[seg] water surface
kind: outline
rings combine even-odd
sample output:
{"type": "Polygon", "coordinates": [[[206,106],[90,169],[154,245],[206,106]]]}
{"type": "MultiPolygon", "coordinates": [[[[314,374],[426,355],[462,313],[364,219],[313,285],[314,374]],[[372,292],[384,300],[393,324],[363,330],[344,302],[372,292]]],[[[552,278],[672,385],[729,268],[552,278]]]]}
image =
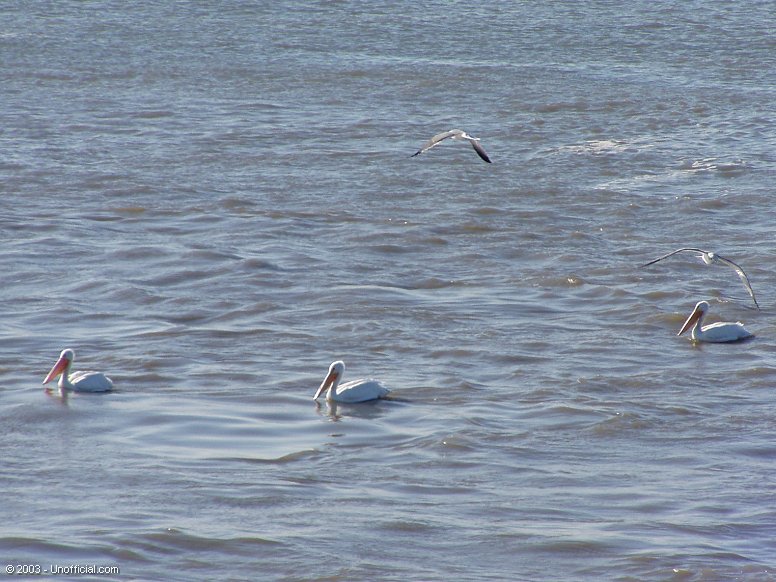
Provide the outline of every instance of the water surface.
{"type": "Polygon", "coordinates": [[[772,580],[776,554],[774,385],[776,381],[773,224],[775,53],[772,2],[686,3],[675,6],[597,2],[489,6],[439,2],[361,7],[315,3],[202,2],[195,6],[102,2],[65,4],[6,2],[0,9],[3,108],[0,114],[0,268],[1,492],[0,552],[8,564],[117,564],[127,579],[434,580],[772,580]],[[332,360],[344,359],[349,379],[372,375],[388,384],[401,400],[333,407],[310,400],[332,360]],[[76,369],[99,369],[114,378],[111,395],[47,395],[39,384],[63,347],[76,350],[76,369]],[[713,319],[742,320],[757,338],[735,345],[695,345],[676,333],[697,300],[710,300],[713,319]],[[705,247],[736,260],[747,270],[763,310],[757,312],[733,270],[681,255],[641,270],[637,266],[683,245],[705,247]],[[429,136],[456,126],[480,137],[494,164],[484,164],[465,143],[446,143],[416,158],[409,157],[429,136]]]}

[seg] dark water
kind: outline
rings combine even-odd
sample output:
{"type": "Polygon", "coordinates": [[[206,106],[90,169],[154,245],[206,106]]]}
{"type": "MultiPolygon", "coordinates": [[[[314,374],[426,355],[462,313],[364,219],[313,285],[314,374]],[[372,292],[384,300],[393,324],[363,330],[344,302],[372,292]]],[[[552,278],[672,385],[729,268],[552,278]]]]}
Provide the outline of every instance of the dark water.
{"type": "Polygon", "coordinates": [[[773,195],[776,142],[776,13],[772,2],[676,4],[590,2],[483,6],[452,2],[402,3],[388,7],[334,3],[5,2],[0,7],[0,242],[0,356],[1,554],[8,564],[119,566],[122,579],[443,580],[772,580],[776,562],[776,436],[773,195]],[[392,388],[399,401],[333,407],[310,400],[332,360],[347,362],[346,379],[374,375],[392,388]],[[64,347],[76,350],[76,369],[101,369],[117,384],[112,395],[47,395],[39,384],[64,347]],[[696,345],[676,334],[697,300],[709,300],[712,320],[742,320],[757,338],[737,345],[696,345]],[[763,310],[757,311],[733,270],[682,254],[642,270],[638,265],[682,246],[708,247],[745,267],[763,310]],[[447,142],[421,156],[409,158],[429,136],[457,126],[477,136],[495,163],[484,164],[466,143],[447,142]]]}

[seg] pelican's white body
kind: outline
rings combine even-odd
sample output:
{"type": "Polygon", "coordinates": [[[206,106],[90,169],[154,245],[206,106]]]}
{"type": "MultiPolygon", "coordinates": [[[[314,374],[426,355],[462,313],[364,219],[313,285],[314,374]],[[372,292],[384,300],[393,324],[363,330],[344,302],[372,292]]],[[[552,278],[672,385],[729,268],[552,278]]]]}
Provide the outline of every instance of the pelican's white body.
{"type": "Polygon", "coordinates": [[[361,379],[350,381],[340,385],[340,381],[344,373],[345,367],[343,361],[335,361],[330,367],[327,375],[315,394],[314,399],[318,399],[323,391],[326,390],[326,400],[330,402],[349,403],[356,403],[378,399],[386,397],[390,391],[377,380],[369,379],[361,379]]]}
{"type": "Polygon", "coordinates": [[[681,335],[691,328],[691,336],[692,340],[701,342],[718,343],[733,342],[753,337],[753,334],[747,330],[741,322],[718,322],[706,326],[702,326],[702,321],[705,314],[709,310],[709,305],[705,300],[697,303],[692,313],[688,318],[678,334],[681,335]]]}
{"type": "Polygon", "coordinates": [[[100,372],[94,371],[76,371],[66,379],[63,374],[58,382],[59,389],[64,389],[81,392],[104,392],[112,390],[113,386],[112,380],[100,372]]]}
{"type": "Polygon", "coordinates": [[[60,390],[66,390],[78,392],[106,392],[113,389],[113,384],[112,380],[100,372],[92,371],[76,371],[71,374],[70,370],[74,356],[74,351],[70,349],[66,349],[62,351],[58,360],[44,380],[44,385],[53,380],[56,376],[60,376],[58,386],[60,390]]]}

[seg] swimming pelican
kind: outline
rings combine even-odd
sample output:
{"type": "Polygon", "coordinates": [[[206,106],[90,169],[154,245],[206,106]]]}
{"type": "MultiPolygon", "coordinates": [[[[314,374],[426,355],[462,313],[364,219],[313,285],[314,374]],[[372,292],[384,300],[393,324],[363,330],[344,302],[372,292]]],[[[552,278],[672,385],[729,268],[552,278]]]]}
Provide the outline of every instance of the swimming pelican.
{"type": "Polygon", "coordinates": [[[709,303],[705,301],[700,301],[696,305],[692,313],[688,318],[677,335],[681,335],[692,328],[691,336],[694,341],[698,341],[718,343],[738,341],[754,336],[753,334],[746,330],[741,322],[732,323],[730,322],[718,322],[706,326],[702,326],[702,320],[709,308],[709,303]]]}
{"type": "Polygon", "coordinates": [[[446,132],[440,133],[434,136],[427,142],[423,145],[423,147],[410,157],[416,156],[434,147],[447,138],[451,138],[454,140],[468,140],[481,159],[488,163],[492,163],[485,151],[479,143],[480,138],[476,138],[459,129],[453,129],[446,132]]]}
{"type": "Polygon", "coordinates": [[[59,390],[69,390],[79,392],[106,392],[112,390],[113,386],[111,379],[99,372],[89,371],[83,372],[79,371],[70,376],[70,368],[75,356],[73,350],[69,349],[65,349],[61,353],[58,360],[46,377],[42,383],[45,385],[61,374],[58,384],[59,390]]]}
{"type": "Polygon", "coordinates": [[[326,400],[330,402],[355,403],[384,398],[390,391],[378,381],[370,379],[359,379],[339,385],[345,370],[345,364],[341,361],[335,361],[330,366],[327,375],[315,394],[314,400],[318,399],[323,391],[327,389],[326,400]]]}
{"type": "Polygon", "coordinates": [[[719,264],[723,264],[732,267],[741,279],[758,310],[760,309],[748,277],[742,268],[736,263],[716,253],[696,248],[681,248],[640,266],[645,267],[667,258],[678,253],[685,252],[694,252],[706,265],[719,264]]]}

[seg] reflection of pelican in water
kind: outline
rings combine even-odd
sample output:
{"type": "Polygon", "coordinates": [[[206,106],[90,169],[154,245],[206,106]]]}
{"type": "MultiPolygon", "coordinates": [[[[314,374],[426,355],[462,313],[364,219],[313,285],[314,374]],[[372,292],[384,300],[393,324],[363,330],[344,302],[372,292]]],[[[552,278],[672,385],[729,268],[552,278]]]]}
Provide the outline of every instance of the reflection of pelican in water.
{"type": "Polygon", "coordinates": [[[79,392],[106,392],[112,390],[113,384],[111,380],[100,372],[86,371],[80,371],[71,373],[70,369],[75,356],[73,350],[69,349],[65,349],[61,353],[59,358],[46,377],[43,382],[44,386],[58,376],[60,376],[58,383],[59,391],[68,390],[79,392]]]}
{"type": "Polygon", "coordinates": [[[736,263],[716,253],[696,248],[681,248],[676,250],[644,264],[640,267],[645,267],[682,252],[694,252],[706,265],[719,264],[726,265],[734,269],[745,286],[757,309],[760,309],[748,277],[742,268],[736,263]]]}
{"type": "MultiPolygon", "coordinates": [[[[334,401],[326,401],[322,404],[320,400],[315,401],[315,409],[318,415],[326,418],[331,422],[336,422],[351,420],[360,420],[370,422],[376,422],[383,418],[387,412],[386,408],[380,404],[382,399],[358,403],[341,403],[334,401]]],[[[346,433],[334,433],[329,435],[335,437],[343,436],[346,433]]],[[[393,396],[385,400],[393,400],[393,396]]]]}
{"type": "Polygon", "coordinates": [[[69,407],[69,391],[65,389],[60,389],[56,390],[48,388],[44,390],[46,394],[49,398],[57,400],[62,406],[69,407]]]}
{"type": "Polygon", "coordinates": [[[345,368],[344,361],[335,361],[330,365],[327,375],[314,395],[314,400],[318,399],[325,389],[327,402],[356,403],[385,398],[390,391],[377,380],[367,379],[360,379],[340,384],[345,368]]]}
{"type": "Polygon", "coordinates": [[[693,312],[688,318],[677,335],[681,335],[692,328],[691,336],[694,341],[719,343],[739,341],[753,336],[753,334],[746,330],[741,322],[718,322],[706,326],[702,326],[702,320],[709,308],[709,303],[705,301],[701,301],[696,304],[693,312]]]}

